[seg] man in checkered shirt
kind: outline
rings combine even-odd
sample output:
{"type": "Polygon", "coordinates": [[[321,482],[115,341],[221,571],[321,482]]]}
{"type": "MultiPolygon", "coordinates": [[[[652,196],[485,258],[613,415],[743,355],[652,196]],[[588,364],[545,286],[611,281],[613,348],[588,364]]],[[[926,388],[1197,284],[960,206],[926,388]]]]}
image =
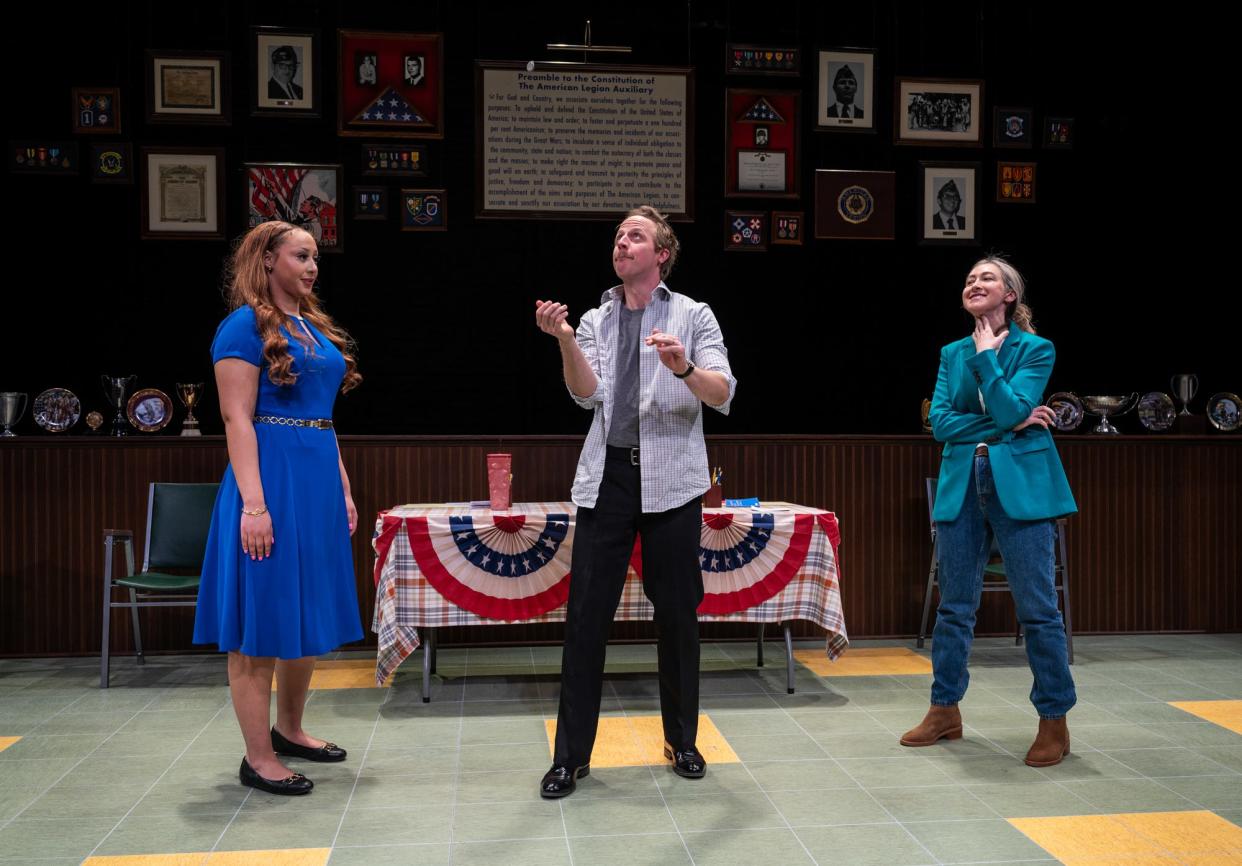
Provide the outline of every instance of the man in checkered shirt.
{"type": "Polygon", "coordinates": [[[704,594],[699,558],[702,494],[710,487],[706,448],[702,431],[702,404],[727,414],[736,388],[720,329],[710,307],[668,289],[664,282],[678,257],[679,243],[665,217],[650,205],[631,210],[616,229],[612,259],[621,284],[604,293],[600,306],[585,313],[576,331],[568,324],[568,307],[555,301],[536,301],[536,324],[559,342],[566,385],[577,404],[595,413],[578,465],[571,495],[577,507],[554,763],[540,784],[543,798],[559,798],[574,792],[577,778],[587,775],[597,729],[607,640],[625,581],[636,532],[642,534],[643,590],[653,604],[658,631],[659,680],[666,755],[679,775],[697,779],[705,774],[705,761],[696,748],[699,683],[699,634],[696,610],[704,594]]]}

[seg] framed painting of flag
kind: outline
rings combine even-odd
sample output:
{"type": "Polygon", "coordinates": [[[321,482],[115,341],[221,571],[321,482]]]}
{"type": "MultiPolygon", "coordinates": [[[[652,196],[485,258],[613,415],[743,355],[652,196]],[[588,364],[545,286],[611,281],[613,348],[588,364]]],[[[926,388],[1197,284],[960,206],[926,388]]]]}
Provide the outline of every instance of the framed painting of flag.
{"type": "Polygon", "coordinates": [[[286,163],[245,163],[247,229],[267,221],[282,220],[304,229],[314,237],[320,252],[343,252],[341,203],[342,181],[342,166],[286,163]]]}
{"type": "Polygon", "coordinates": [[[441,34],[421,34],[340,30],[338,58],[338,134],[344,136],[423,138],[443,139],[443,40],[441,34]]]}

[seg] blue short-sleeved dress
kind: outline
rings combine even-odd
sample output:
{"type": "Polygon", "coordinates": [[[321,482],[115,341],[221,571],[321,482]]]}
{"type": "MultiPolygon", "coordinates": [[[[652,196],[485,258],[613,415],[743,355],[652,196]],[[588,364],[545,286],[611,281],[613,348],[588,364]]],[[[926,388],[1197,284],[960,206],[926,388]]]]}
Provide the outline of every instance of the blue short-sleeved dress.
{"type": "MultiPolygon", "coordinates": [[[[222,652],[236,650],[251,656],[292,659],[321,654],[362,637],[343,488],[339,473],[337,445],[334,430],[254,423],[264,499],[272,519],[274,541],[270,557],[258,562],[242,551],[240,539],[241,497],[231,465],[226,469],[216,501],[204,559],[194,631],[194,643],[216,644],[222,652]]],[[[329,419],[346,368],[341,352],[307,321],[318,345],[309,350],[286,330],[297,380],[292,386],[275,386],[268,377],[254,310],[244,305],[221,322],[212,346],[213,364],[225,358],[239,358],[260,368],[255,415],[310,419],[329,419]]]]}

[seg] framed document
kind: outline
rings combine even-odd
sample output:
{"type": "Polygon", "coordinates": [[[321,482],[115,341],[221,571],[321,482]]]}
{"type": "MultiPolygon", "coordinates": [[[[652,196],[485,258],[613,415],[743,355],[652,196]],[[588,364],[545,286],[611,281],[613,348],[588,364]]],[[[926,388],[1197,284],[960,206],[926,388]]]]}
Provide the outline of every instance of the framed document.
{"type": "Polygon", "coordinates": [[[229,58],[226,52],[157,51],[149,49],[146,53],[147,65],[147,121],[153,123],[214,124],[227,125],[230,121],[228,110],[229,90],[229,58]]]}
{"type": "Polygon", "coordinates": [[[726,139],[725,192],[726,196],[749,197],[798,198],[798,156],[800,121],[800,94],[793,91],[780,91],[728,89],[726,93],[725,132],[726,139]]]}
{"type": "Polygon", "coordinates": [[[223,148],[172,148],[142,147],[140,177],[142,181],[140,236],[145,239],[195,239],[216,240],[225,238],[223,214],[225,152],[223,148]]]}

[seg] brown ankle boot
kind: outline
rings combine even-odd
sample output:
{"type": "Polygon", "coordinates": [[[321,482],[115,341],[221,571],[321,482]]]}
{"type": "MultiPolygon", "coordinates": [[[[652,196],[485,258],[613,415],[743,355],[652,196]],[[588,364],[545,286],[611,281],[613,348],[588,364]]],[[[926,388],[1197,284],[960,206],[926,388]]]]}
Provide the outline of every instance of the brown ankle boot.
{"type": "Polygon", "coordinates": [[[916,747],[929,746],[942,739],[959,739],[962,735],[962,724],[960,712],[957,705],[945,706],[931,705],[922,722],[903,736],[900,741],[902,746],[916,747]]]}
{"type": "Polygon", "coordinates": [[[1070,740],[1066,718],[1056,719],[1040,719],[1037,736],[1025,758],[1025,764],[1034,767],[1049,767],[1060,763],[1064,757],[1070,753],[1070,740]]]}

